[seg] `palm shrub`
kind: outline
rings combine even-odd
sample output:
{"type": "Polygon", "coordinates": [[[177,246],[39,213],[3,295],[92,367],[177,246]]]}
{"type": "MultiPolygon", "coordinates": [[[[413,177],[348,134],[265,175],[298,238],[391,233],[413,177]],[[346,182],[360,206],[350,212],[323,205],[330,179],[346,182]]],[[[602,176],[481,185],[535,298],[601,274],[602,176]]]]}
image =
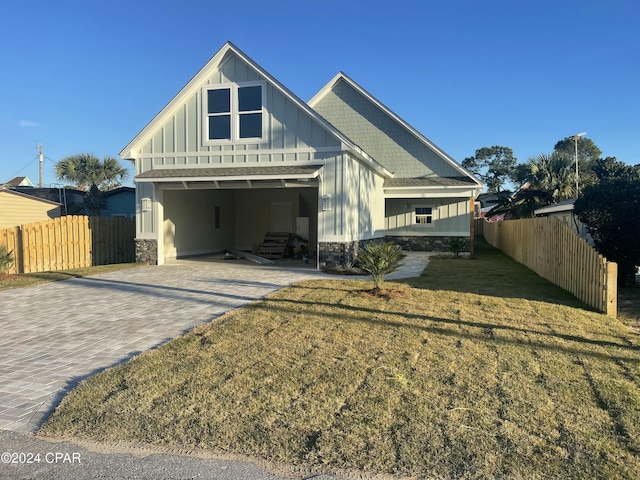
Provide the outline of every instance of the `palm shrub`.
{"type": "Polygon", "coordinates": [[[359,267],[372,275],[374,286],[374,290],[381,290],[385,276],[395,271],[399,268],[399,261],[402,254],[400,246],[387,242],[375,242],[369,244],[358,254],[357,259],[359,267]]]}
{"type": "Polygon", "coordinates": [[[458,256],[465,246],[465,239],[461,237],[454,237],[449,240],[449,250],[456,256],[458,256]]]}
{"type": "Polygon", "coordinates": [[[8,247],[0,245],[0,274],[6,273],[14,262],[13,253],[12,251],[8,251],[8,247]]]}

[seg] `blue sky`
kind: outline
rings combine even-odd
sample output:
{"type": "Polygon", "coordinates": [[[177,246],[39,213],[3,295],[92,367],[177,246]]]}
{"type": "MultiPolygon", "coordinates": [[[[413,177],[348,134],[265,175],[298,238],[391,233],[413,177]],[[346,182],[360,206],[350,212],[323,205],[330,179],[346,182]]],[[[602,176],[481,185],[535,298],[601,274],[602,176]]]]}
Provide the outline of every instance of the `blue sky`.
{"type": "Polygon", "coordinates": [[[43,184],[55,184],[54,163],[65,156],[86,151],[113,157],[157,114],[228,39],[306,102],[340,70],[348,75],[459,162],[483,146],[501,145],[511,147],[519,161],[550,151],[559,139],[584,131],[608,155],[630,164],[640,164],[640,3],[636,0],[544,0],[304,1],[131,0],[75,1],[3,0],[0,7],[0,182],[23,175],[38,183],[37,145],[42,144],[45,156],[43,184]]]}

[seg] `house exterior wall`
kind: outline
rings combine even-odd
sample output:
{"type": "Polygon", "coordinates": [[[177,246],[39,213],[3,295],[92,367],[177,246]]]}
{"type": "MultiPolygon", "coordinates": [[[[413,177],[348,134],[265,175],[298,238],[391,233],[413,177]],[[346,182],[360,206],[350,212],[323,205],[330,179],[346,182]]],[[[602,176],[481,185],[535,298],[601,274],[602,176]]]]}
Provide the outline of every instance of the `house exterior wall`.
{"type": "Polygon", "coordinates": [[[432,198],[434,199],[426,198],[422,199],[386,199],[385,225],[386,235],[392,236],[470,236],[470,202],[468,198],[432,198]],[[433,222],[429,225],[416,225],[414,215],[415,207],[433,207],[433,222]]]}
{"type": "Polygon", "coordinates": [[[106,196],[107,203],[107,207],[100,212],[100,216],[120,216],[133,217],[135,214],[135,192],[132,190],[124,190],[113,193],[106,196]]]}
{"type": "MultiPolygon", "coordinates": [[[[221,63],[219,69],[207,78],[204,85],[196,85],[186,92],[182,100],[161,124],[145,138],[141,138],[133,150],[136,154],[136,175],[155,169],[180,168],[209,168],[217,166],[271,166],[279,164],[310,163],[325,163],[330,166],[334,160],[341,157],[343,148],[341,143],[269,82],[265,82],[264,116],[264,133],[262,141],[232,142],[224,144],[211,144],[203,140],[203,122],[204,94],[206,85],[218,85],[266,80],[234,54],[229,54],[221,63]]],[[[156,239],[162,219],[159,215],[159,196],[153,184],[138,183],[136,195],[137,237],[141,239],[156,239]],[[145,211],[142,204],[142,198],[150,198],[152,209],[145,211]]]]}
{"type": "Polygon", "coordinates": [[[324,167],[319,195],[319,242],[348,242],[382,236],[384,227],[384,204],[383,179],[377,174],[363,165],[348,154],[344,154],[327,163],[324,167]],[[331,196],[331,210],[322,210],[322,198],[325,194],[331,196]]]}
{"type": "MultiPolygon", "coordinates": [[[[209,167],[221,164],[237,164],[254,165],[265,162],[289,162],[313,160],[313,153],[319,149],[340,150],[340,142],[268,82],[265,89],[265,134],[262,141],[239,142],[224,144],[209,144],[203,140],[203,127],[204,91],[202,87],[192,88],[184,100],[164,123],[152,134],[141,142],[138,154],[140,158],[147,160],[139,173],[155,168],[198,166],[209,167]]],[[[223,63],[218,71],[206,80],[206,85],[220,85],[253,81],[266,81],[235,55],[231,55],[223,63]]]]}
{"type": "Polygon", "coordinates": [[[234,192],[229,190],[163,190],[164,211],[163,230],[163,253],[165,258],[169,258],[215,252],[234,246],[236,218],[234,204],[234,192]],[[216,228],[216,207],[219,207],[219,217],[216,228]]]}
{"type": "Polygon", "coordinates": [[[50,202],[42,201],[35,198],[31,198],[5,191],[0,191],[0,228],[4,228],[53,219],[61,216],[61,205],[56,205],[50,202]]]}
{"type": "Polygon", "coordinates": [[[414,135],[344,81],[340,81],[313,108],[347,136],[399,178],[407,178],[429,176],[452,177],[461,175],[459,171],[419,140],[414,135]]]}

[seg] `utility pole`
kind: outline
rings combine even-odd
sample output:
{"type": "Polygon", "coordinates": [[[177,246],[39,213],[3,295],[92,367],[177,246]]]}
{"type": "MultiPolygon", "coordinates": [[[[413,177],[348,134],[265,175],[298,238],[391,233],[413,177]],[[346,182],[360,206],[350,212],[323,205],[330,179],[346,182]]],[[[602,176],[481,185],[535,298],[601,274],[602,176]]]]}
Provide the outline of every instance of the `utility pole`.
{"type": "Polygon", "coordinates": [[[42,144],[39,144],[38,150],[39,154],[39,188],[43,188],[42,175],[43,159],[42,144]]]}
{"type": "Polygon", "coordinates": [[[578,139],[583,136],[586,135],[586,132],[583,132],[576,134],[573,136],[575,148],[575,172],[576,180],[575,178],[576,186],[576,190],[575,194],[577,199],[579,192],[579,181],[578,158],[578,139]]]}

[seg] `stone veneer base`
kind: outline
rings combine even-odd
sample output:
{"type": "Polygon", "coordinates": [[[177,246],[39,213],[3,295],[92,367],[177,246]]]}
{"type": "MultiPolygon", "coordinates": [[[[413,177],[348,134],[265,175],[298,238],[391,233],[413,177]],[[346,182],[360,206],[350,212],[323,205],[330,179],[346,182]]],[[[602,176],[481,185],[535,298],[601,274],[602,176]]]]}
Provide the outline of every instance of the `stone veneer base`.
{"type": "MultiPolygon", "coordinates": [[[[377,241],[386,241],[400,245],[403,250],[412,251],[449,252],[449,241],[453,238],[459,238],[461,237],[411,236],[385,236],[387,237],[373,239],[349,242],[335,242],[319,243],[319,267],[329,266],[344,265],[349,262],[353,262],[359,249],[363,248],[369,243],[377,241]]],[[[463,237],[465,241],[465,245],[462,251],[466,252],[470,251],[470,237],[463,237]]]]}
{"type": "Polygon", "coordinates": [[[157,255],[158,249],[157,240],[147,239],[135,239],[135,257],[137,263],[146,263],[152,265],[158,265],[158,259],[157,255]]]}

